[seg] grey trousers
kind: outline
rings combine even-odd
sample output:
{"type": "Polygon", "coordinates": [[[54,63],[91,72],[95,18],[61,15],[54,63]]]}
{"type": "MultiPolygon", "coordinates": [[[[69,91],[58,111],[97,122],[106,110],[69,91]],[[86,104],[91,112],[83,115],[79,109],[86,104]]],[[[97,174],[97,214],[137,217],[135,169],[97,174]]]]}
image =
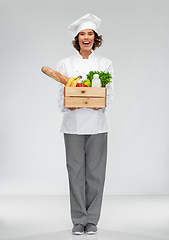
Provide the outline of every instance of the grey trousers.
{"type": "Polygon", "coordinates": [[[70,198],[71,218],[74,225],[79,224],[85,225],[88,223],[92,223],[97,225],[100,217],[102,201],[103,192],[105,179],[107,156],[107,132],[93,135],[91,135],[64,134],[65,147],[66,153],[66,161],[68,173],[69,181],[70,198]]]}

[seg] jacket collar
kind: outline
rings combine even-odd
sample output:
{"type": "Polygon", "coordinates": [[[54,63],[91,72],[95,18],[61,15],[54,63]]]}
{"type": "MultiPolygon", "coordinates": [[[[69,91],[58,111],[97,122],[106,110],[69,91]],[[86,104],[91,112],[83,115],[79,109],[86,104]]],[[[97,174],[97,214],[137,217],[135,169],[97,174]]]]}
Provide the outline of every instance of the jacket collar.
{"type": "MultiPolygon", "coordinates": [[[[84,59],[86,60],[94,58],[94,56],[95,54],[93,50],[91,54],[90,54],[88,59],[84,59]]],[[[83,59],[81,55],[80,56],[79,52],[77,52],[77,58],[79,59],[83,59]]]]}

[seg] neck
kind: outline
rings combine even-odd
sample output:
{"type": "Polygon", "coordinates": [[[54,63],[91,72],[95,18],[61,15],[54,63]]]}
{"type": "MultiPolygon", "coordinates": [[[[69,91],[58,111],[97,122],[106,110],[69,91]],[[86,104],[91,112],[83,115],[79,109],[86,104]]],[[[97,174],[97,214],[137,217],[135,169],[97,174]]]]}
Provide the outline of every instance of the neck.
{"type": "Polygon", "coordinates": [[[90,54],[92,53],[92,50],[88,51],[80,51],[79,53],[82,57],[84,59],[88,59],[90,54]]]}

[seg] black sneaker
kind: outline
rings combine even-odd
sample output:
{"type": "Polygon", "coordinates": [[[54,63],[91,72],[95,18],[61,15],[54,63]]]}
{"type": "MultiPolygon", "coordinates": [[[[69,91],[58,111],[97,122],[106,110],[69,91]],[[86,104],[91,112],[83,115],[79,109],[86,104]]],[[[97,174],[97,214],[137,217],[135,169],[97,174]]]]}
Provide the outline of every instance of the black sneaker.
{"type": "Polygon", "coordinates": [[[72,230],[72,234],[77,235],[82,235],[84,232],[84,226],[82,224],[78,224],[74,226],[72,230]]]}
{"type": "Polygon", "coordinates": [[[85,228],[85,233],[90,235],[98,233],[97,232],[97,226],[91,223],[88,223],[85,228]]]}

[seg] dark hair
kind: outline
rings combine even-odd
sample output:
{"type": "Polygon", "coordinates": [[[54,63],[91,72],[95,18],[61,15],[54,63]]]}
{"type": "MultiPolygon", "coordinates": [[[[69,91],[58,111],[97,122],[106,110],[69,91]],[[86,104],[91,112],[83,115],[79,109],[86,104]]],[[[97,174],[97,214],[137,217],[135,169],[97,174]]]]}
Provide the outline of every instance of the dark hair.
{"type": "MultiPolygon", "coordinates": [[[[95,48],[98,47],[99,48],[102,44],[103,41],[102,36],[101,34],[100,36],[94,31],[93,31],[95,35],[94,43],[92,47],[93,50],[97,49],[95,48]]],[[[78,34],[74,39],[72,42],[73,46],[76,50],[80,52],[80,48],[78,39],[79,33],[78,34]]]]}

